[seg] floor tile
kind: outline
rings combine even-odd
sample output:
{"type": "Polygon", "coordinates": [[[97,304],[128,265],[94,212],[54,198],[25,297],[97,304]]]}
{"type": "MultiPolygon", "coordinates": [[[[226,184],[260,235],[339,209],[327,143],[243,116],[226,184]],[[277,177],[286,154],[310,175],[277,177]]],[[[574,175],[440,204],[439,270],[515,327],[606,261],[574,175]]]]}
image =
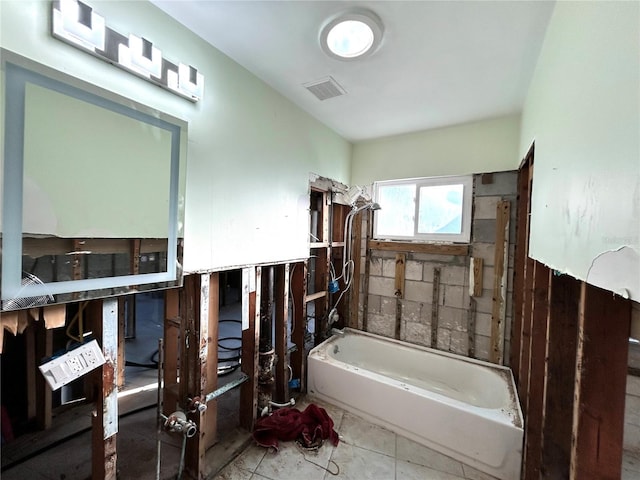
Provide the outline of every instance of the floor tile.
{"type": "MultiPolygon", "coordinates": [[[[623,454],[623,461],[622,466],[624,469],[638,473],[640,473],[640,452],[624,451],[623,454]]],[[[637,477],[640,477],[638,474],[637,477]]]]}
{"type": "Polygon", "coordinates": [[[215,480],[250,480],[255,477],[251,471],[245,470],[237,466],[235,462],[228,465],[220,472],[215,476],[215,480]]]}
{"type": "Polygon", "coordinates": [[[464,475],[466,479],[471,480],[498,480],[493,476],[478,470],[472,467],[467,465],[463,465],[464,475]]]}
{"type": "Polygon", "coordinates": [[[279,451],[274,453],[273,451],[267,451],[255,472],[256,473],[275,480],[322,480],[333,448],[331,444],[327,442],[316,452],[304,452],[298,448],[295,442],[281,442],[279,451]]]}
{"type": "Polygon", "coordinates": [[[345,412],[339,431],[342,440],[346,443],[389,456],[395,456],[396,452],[396,435],[391,431],[362,419],[348,412],[345,412]]]}
{"type": "Polygon", "coordinates": [[[336,477],[327,472],[324,477],[325,480],[329,480],[335,478],[342,480],[393,480],[396,478],[395,473],[395,458],[366,449],[361,448],[347,443],[340,443],[334,450],[331,458],[336,465],[330,465],[331,468],[339,467],[340,474],[336,477]]]}
{"type": "Polygon", "coordinates": [[[462,477],[464,476],[463,466],[460,462],[406,438],[398,436],[397,443],[397,459],[417,464],[447,473],[462,477]]]}
{"type": "Polygon", "coordinates": [[[25,464],[21,464],[3,472],[2,472],[1,476],[2,480],[23,480],[27,479],[32,480],[50,480],[54,477],[49,477],[44,475],[39,472],[35,471],[25,464]]]}
{"type": "Polygon", "coordinates": [[[465,480],[460,476],[454,475],[420,465],[404,461],[398,460],[396,463],[396,478],[404,480],[465,480]]]}
{"type": "Polygon", "coordinates": [[[266,448],[253,444],[252,444],[239,455],[232,463],[238,468],[252,472],[256,472],[255,471],[267,452],[266,448]]]}

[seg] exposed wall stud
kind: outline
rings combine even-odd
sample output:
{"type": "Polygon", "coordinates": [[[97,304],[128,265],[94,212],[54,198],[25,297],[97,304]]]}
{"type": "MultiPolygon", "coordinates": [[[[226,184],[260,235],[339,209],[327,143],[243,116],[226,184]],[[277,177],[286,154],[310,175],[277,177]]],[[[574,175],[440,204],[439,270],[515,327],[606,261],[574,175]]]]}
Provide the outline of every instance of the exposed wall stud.
{"type": "Polygon", "coordinates": [[[491,341],[491,353],[490,358],[492,362],[502,364],[504,359],[504,337],[506,317],[506,302],[509,246],[509,237],[510,201],[499,201],[496,210],[497,215],[494,269],[493,302],[492,320],[491,341]]]}

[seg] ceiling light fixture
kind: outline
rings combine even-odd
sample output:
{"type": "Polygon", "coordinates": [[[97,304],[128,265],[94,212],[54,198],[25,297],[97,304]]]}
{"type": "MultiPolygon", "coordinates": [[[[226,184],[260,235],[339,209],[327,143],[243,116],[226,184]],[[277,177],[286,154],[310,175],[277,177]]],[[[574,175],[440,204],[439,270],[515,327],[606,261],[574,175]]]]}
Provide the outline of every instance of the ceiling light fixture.
{"type": "Polygon", "coordinates": [[[382,40],[383,30],[382,23],[377,15],[367,10],[353,10],[338,15],[327,22],[321,30],[320,37],[320,43],[324,52],[331,57],[342,60],[351,60],[372,54],[377,48],[382,40]]]}

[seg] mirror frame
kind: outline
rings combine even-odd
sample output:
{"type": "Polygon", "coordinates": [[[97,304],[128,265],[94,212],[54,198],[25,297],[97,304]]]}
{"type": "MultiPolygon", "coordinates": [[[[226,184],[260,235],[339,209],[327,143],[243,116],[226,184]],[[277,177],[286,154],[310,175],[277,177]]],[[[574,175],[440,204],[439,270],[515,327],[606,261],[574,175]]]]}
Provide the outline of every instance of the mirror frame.
{"type": "Polygon", "coordinates": [[[174,117],[35,62],[5,49],[0,49],[2,73],[4,77],[4,148],[2,206],[2,236],[1,297],[3,301],[42,296],[83,292],[83,299],[106,297],[103,289],[123,289],[132,288],[132,291],[122,291],[116,294],[134,293],[140,291],[182,286],[181,248],[184,213],[184,202],[180,200],[185,191],[187,122],[174,117]],[[23,221],[23,180],[25,121],[25,92],[27,83],[31,83],[131,118],[169,132],[171,136],[170,184],[169,188],[167,266],[166,271],[159,272],[22,285],[23,221]]]}

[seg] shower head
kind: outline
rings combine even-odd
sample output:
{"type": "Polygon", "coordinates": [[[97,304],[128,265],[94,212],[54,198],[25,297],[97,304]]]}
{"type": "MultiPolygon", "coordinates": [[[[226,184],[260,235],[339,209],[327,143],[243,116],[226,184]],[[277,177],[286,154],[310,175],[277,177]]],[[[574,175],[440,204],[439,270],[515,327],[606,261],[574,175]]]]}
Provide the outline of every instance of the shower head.
{"type": "Polygon", "coordinates": [[[351,214],[353,215],[357,213],[367,209],[374,210],[379,210],[381,209],[380,205],[376,202],[369,202],[365,204],[358,207],[354,206],[352,208],[351,214]]]}

